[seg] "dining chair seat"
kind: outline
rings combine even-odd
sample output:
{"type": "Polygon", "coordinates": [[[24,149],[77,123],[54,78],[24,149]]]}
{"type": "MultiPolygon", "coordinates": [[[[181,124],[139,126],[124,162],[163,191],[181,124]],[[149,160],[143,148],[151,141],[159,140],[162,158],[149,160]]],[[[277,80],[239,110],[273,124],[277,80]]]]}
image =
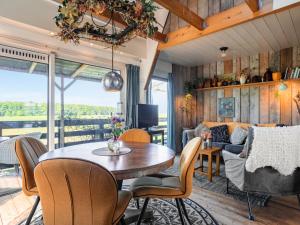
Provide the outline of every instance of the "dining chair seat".
{"type": "Polygon", "coordinates": [[[181,189],[181,185],[179,177],[172,176],[166,177],[156,177],[148,176],[146,177],[142,177],[138,179],[137,179],[131,184],[130,188],[133,192],[133,197],[139,198],[141,197],[162,198],[166,198],[176,196],[182,198],[184,198],[184,193],[181,189]]]}

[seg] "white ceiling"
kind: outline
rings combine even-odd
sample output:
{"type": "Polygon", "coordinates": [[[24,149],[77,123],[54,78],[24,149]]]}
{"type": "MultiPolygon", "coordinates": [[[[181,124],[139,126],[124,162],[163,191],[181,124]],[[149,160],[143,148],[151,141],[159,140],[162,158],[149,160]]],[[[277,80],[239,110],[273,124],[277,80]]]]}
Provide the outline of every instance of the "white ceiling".
{"type": "Polygon", "coordinates": [[[160,59],[172,63],[189,66],[193,66],[205,64],[224,59],[220,57],[220,47],[225,46],[229,47],[227,58],[231,58],[234,56],[247,56],[256,54],[260,52],[272,51],[277,51],[284,48],[295,46],[300,46],[300,6],[295,8],[272,15],[261,18],[215,33],[185,43],[180,45],[163,50],[160,55],[160,59]]]}
{"type": "MultiPolygon", "coordinates": [[[[21,38],[25,41],[39,41],[35,38],[40,35],[40,42],[44,44],[56,46],[57,48],[74,49],[74,44],[67,44],[67,45],[60,41],[58,37],[50,37],[54,40],[49,40],[49,37],[41,38],[41,35],[49,35],[50,32],[56,32],[58,31],[53,18],[57,13],[58,4],[51,0],[0,0],[0,25],[3,29],[0,29],[0,36],[9,34],[15,38],[21,38]],[[28,32],[36,33],[36,37],[32,36],[28,36],[28,32]],[[7,23],[10,23],[10,26],[3,26],[7,23]],[[16,28],[19,31],[15,32],[16,28]]],[[[132,63],[132,61],[139,62],[141,58],[147,58],[146,45],[146,39],[137,37],[119,48],[116,54],[116,60],[119,52],[123,53],[118,56],[129,59],[127,63],[132,63]]],[[[91,52],[93,51],[100,56],[108,59],[111,58],[111,50],[106,47],[104,43],[96,43],[92,46],[87,42],[82,41],[82,45],[85,45],[85,52],[89,48],[91,52]]],[[[75,48],[80,51],[80,47],[75,48]]]]}

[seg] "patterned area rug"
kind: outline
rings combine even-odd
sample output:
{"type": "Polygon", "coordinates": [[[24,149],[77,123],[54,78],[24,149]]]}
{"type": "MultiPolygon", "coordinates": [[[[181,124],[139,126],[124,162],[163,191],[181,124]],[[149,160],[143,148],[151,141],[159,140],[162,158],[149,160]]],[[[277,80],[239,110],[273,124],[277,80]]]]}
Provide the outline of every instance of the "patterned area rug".
{"type": "MultiPolygon", "coordinates": [[[[229,192],[227,195],[226,190],[226,181],[225,168],[224,164],[221,163],[220,170],[220,176],[214,176],[212,182],[208,181],[207,177],[200,174],[196,172],[195,177],[193,180],[194,185],[207,190],[221,194],[242,202],[247,203],[247,197],[246,193],[239,190],[231,183],[229,183],[229,192]]],[[[270,197],[269,195],[259,194],[250,194],[250,199],[252,207],[259,206],[257,207],[262,207],[266,205],[270,197]]],[[[179,159],[177,156],[173,167],[165,171],[165,173],[173,175],[178,175],[178,171],[179,171],[178,167],[179,163],[178,164],[179,159]]],[[[204,167],[206,167],[208,162],[204,161],[204,162],[204,167]]],[[[198,161],[195,166],[198,167],[198,161]]],[[[215,168],[215,164],[213,164],[213,168],[215,168]]]]}
{"type": "MultiPolygon", "coordinates": [[[[149,202],[147,209],[151,210],[153,213],[153,219],[143,221],[142,225],[181,225],[180,219],[176,205],[175,201],[170,200],[152,199],[149,202]]],[[[185,199],[185,204],[189,215],[189,219],[190,219],[193,225],[218,225],[217,221],[201,206],[195,202],[189,199],[185,199]]],[[[42,216],[40,210],[33,219],[30,225],[43,225],[42,216]]],[[[135,208],[135,204],[132,200],[129,207],[135,208]]],[[[19,225],[23,225],[26,223],[24,222],[19,225]]],[[[143,200],[141,200],[141,204],[143,204],[143,200]]],[[[186,224],[189,223],[185,220],[186,224]]]]}

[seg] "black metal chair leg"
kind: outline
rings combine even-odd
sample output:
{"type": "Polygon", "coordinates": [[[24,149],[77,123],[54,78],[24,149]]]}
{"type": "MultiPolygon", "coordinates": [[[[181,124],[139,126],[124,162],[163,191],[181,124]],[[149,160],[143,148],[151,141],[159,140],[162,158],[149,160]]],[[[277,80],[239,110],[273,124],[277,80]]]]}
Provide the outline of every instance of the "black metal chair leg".
{"type": "Polygon", "coordinates": [[[249,214],[248,218],[249,220],[254,221],[254,217],[252,213],[251,203],[250,200],[249,194],[247,191],[247,195],[248,209],[249,214]]]}
{"type": "Polygon", "coordinates": [[[229,180],[230,179],[226,178],[226,194],[229,194],[229,180]]]}
{"type": "Polygon", "coordinates": [[[30,225],[32,218],[36,210],[40,200],[40,199],[39,195],[36,199],[36,200],[27,219],[25,225],[30,225]]]}
{"type": "Polygon", "coordinates": [[[144,214],[146,210],[149,200],[149,198],[146,198],[143,206],[139,217],[136,225],[140,225],[144,214]]]}
{"type": "Polygon", "coordinates": [[[297,194],[297,197],[299,206],[300,208],[300,194],[297,194]]]}
{"type": "Polygon", "coordinates": [[[182,199],[179,199],[180,202],[185,216],[189,224],[192,225],[192,223],[189,218],[188,215],[184,202],[182,199]]]}
{"type": "Polygon", "coordinates": [[[126,223],[124,217],[125,216],[123,216],[120,221],[120,224],[122,225],[126,225],[126,223]]]}
{"type": "Polygon", "coordinates": [[[181,222],[182,225],[184,225],[184,221],[181,210],[179,199],[175,199],[179,214],[181,222]]]}
{"type": "Polygon", "coordinates": [[[140,209],[139,199],[137,197],[136,201],[136,205],[137,209],[140,209]]]}

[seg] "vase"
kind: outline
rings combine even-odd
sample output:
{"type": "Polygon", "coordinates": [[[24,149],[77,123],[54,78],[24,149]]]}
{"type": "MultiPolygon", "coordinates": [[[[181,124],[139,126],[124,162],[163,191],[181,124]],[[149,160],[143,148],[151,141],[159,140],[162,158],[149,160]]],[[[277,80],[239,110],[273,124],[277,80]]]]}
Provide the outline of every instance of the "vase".
{"type": "Polygon", "coordinates": [[[240,78],[240,83],[241,85],[245,84],[247,80],[247,76],[243,76],[243,74],[240,78]]]}
{"type": "Polygon", "coordinates": [[[280,81],[281,79],[281,72],[274,72],[272,75],[273,81],[280,81]]]}
{"type": "Polygon", "coordinates": [[[264,79],[263,77],[264,82],[273,81],[272,74],[272,72],[270,68],[267,68],[266,72],[264,74],[264,79]]]}
{"type": "Polygon", "coordinates": [[[207,149],[207,144],[206,140],[203,140],[202,143],[202,149],[207,149]]]}
{"type": "Polygon", "coordinates": [[[207,148],[212,148],[212,139],[210,138],[208,138],[206,142],[207,142],[207,148]]]}
{"type": "Polygon", "coordinates": [[[119,152],[120,148],[120,143],[117,139],[113,138],[111,139],[109,139],[107,143],[107,145],[108,149],[116,154],[119,152]]]}

